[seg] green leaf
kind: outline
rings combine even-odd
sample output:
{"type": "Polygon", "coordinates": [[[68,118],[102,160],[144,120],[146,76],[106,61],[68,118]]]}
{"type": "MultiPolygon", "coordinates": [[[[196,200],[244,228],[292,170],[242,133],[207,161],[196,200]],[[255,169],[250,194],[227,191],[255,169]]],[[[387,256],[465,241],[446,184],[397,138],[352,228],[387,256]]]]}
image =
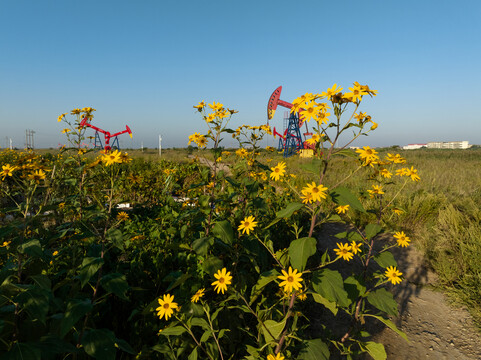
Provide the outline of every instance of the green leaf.
{"type": "Polygon", "coordinates": [[[406,334],[402,331],[397,328],[397,327],[390,319],[384,318],[383,317],[370,314],[365,314],[362,316],[367,316],[375,318],[380,321],[382,322],[388,327],[399,335],[409,343],[409,340],[406,334]]]}
{"type": "Polygon", "coordinates": [[[359,296],[363,296],[364,295],[366,291],[366,287],[359,282],[354,276],[350,276],[344,280],[344,287],[346,290],[350,299],[354,302],[359,296]]]}
{"type": "Polygon", "coordinates": [[[319,294],[315,292],[310,292],[310,293],[313,297],[314,301],[323,305],[327,308],[335,315],[337,315],[338,309],[336,303],[328,300],[319,294]]]}
{"type": "Polygon", "coordinates": [[[383,311],[389,315],[396,316],[398,315],[397,303],[393,298],[392,294],[384,288],[381,288],[370,293],[367,297],[368,302],[373,306],[382,311],[383,311]]]}
{"type": "Polygon", "coordinates": [[[38,286],[42,288],[42,289],[49,290],[51,289],[51,282],[48,276],[46,275],[40,274],[36,274],[38,275],[33,275],[29,277],[38,285],[38,286]]]}
{"type": "Polygon", "coordinates": [[[177,336],[182,334],[187,330],[182,326],[172,326],[162,330],[160,333],[160,335],[167,336],[177,336]]]}
{"type": "Polygon", "coordinates": [[[206,342],[212,335],[212,331],[210,330],[206,330],[208,331],[205,331],[201,337],[200,342],[206,342]]]}
{"type": "Polygon", "coordinates": [[[268,343],[269,343],[277,340],[280,336],[286,324],[286,319],[282,320],[284,321],[278,322],[277,322],[273,320],[268,320],[264,321],[264,323],[265,327],[261,326],[262,331],[264,335],[267,344],[268,343]],[[267,327],[269,331],[266,330],[267,327]]]}
{"type": "Polygon", "coordinates": [[[366,237],[368,240],[372,238],[382,231],[382,227],[380,225],[376,224],[368,224],[365,229],[366,237]]]}
{"type": "Polygon", "coordinates": [[[35,239],[33,239],[28,242],[18,246],[18,248],[17,248],[20,253],[24,253],[30,256],[35,257],[41,258],[43,257],[43,253],[41,245],[39,240],[35,239]]]}
{"type": "Polygon", "coordinates": [[[71,299],[68,304],[63,318],[60,324],[60,337],[64,337],[80,319],[90,311],[93,307],[90,299],[86,299],[82,300],[78,299],[71,299]]]}
{"type": "Polygon", "coordinates": [[[106,239],[110,242],[116,247],[121,250],[124,250],[124,240],[122,232],[118,229],[117,229],[112,228],[108,230],[106,235],[106,239]]]}
{"type": "Polygon", "coordinates": [[[292,241],[289,247],[289,254],[292,267],[302,272],[305,268],[308,258],[316,253],[316,248],[317,242],[315,238],[309,237],[305,237],[292,241]]]}
{"type": "Polygon", "coordinates": [[[287,207],[277,212],[276,215],[277,218],[289,218],[297,211],[304,207],[304,204],[295,202],[292,202],[288,204],[287,207]]]}
{"type": "Polygon", "coordinates": [[[206,330],[208,330],[210,329],[209,325],[205,319],[204,318],[200,318],[194,317],[193,319],[192,317],[191,324],[193,326],[199,326],[206,330]]]}
{"type": "Polygon", "coordinates": [[[2,355],[2,359],[9,360],[41,360],[41,354],[40,350],[33,346],[29,344],[19,342],[14,344],[10,351],[7,354],[7,356],[2,355]]]}
{"type": "Polygon", "coordinates": [[[46,318],[48,313],[49,307],[49,299],[50,291],[45,290],[35,286],[21,293],[16,297],[16,301],[18,301],[23,309],[25,309],[29,316],[33,320],[38,320],[44,324],[46,324],[46,318]]]}
{"type": "Polygon", "coordinates": [[[100,284],[108,293],[112,293],[116,295],[121,299],[128,300],[126,293],[129,288],[125,275],[118,273],[113,273],[105,275],[101,278],[100,284]]]}
{"type": "Polygon", "coordinates": [[[385,351],[384,345],[380,343],[370,342],[365,342],[367,343],[362,343],[363,346],[371,356],[374,360],[385,360],[387,359],[387,355],[385,351]]]}
{"type": "Polygon", "coordinates": [[[75,353],[79,350],[75,346],[61,339],[56,335],[51,334],[43,336],[35,343],[35,347],[39,349],[42,353],[42,358],[54,358],[54,356],[48,356],[51,355],[66,353],[75,353]]]}
{"type": "Polygon", "coordinates": [[[212,230],[213,234],[219,238],[225,243],[229,245],[232,245],[234,241],[234,233],[231,225],[229,221],[225,220],[218,222],[215,223],[213,228],[212,230]]]}
{"type": "Polygon", "coordinates": [[[271,282],[275,280],[280,275],[278,271],[274,269],[265,272],[261,274],[260,275],[259,279],[256,284],[252,287],[251,294],[250,304],[252,304],[257,298],[261,293],[262,289],[266,286],[271,282]]]}
{"type": "Polygon", "coordinates": [[[86,283],[87,284],[90,279],[100,268],[103,265],[104,261],[102,258],[87,257],[83,259],[80,272],[79,273],[79,278],[81,282],[81,286],[84,287],[86,283]]]}
{"type": "Polygon", "coordinates": [[[135,355],[136,353],[135,351],[127,341],[120,339],[116,338],[116,343],[121,350],[130,354],[135,355]]]}
{"type": "Polygon", "coordinates": [[[367,213],[363,206],[355,195],[351,193],[350,189],[343,187],[339,187],[329,192],[329,194],[334,202],[339,205],[348,205],[352,208],[364,213],[367,213]]]}
{"type": "Polygon", "coordinates": [[[209,247],[213,245],[214,243],[214,238],[210,237],[204,237],[197,239],[192,242],[192,248],[196,253],[197,254],[201,256],[206,256],[208,252],[209,247]]]}
{"type": "Polygon", "coordinates": [[[197,360],[198,358],[198,351],[196,346],[194,349],[188,357],[188,360],[197,360]]]}
{"type": "Polygon", "coordinates": [[[192,276],[189,274],[183,274],[179,272],[175,272],[175,278],[173,273],[172,273],[167,276],[164,280],[167,280],[169,277],[169,275],[172,275],[173,279],[175,279],[176,280],[172,282],[166,290],[166,292],[168,292],[178,286],[182,284],[188,279],[192,276]]]}
{"type": "Polygon", "coordinates": [[[211,276],[212,276],[219,270],[223,268],[223,261],[220,259],[216,257],[212,256],[212,257],[207,258],[202,265],[203,270],[211,276]]]}
{"type": "Polygon", "coordinates": [[[343,307],[348,306],[351,302],[348,297],[348,295],[344,288],[343,283],[342,277],[338,271],[334,271],[329,269],[324,269],[314,272],[312,280],[313,287],[315,291],[328,300],[336,303],[343,307]]]}
{"type": "Polygon", "coordinates": [[[374,259],[382,268],[387,268],[388,266],[392,266],[397,267],[397,263],[392,253],[388,251],[385,251],[375,256],[374,259]]]}
{"type": "Polygon", "coordinates": [[[320,339],[313,339],[302,342],[303,347],[304,346],[301,350],[297,359],[302,360],[327,360],[330,358],[330,354],[328,346],[320,339]]]}
{"type": "Polygon", "coordinates": [[[115,360],[116,356],[116,346],[115,348],[116,340],[115,336],[110,330],[104,329],[91,329],[93,330],[86,331],[82,339],[82,344],[86,353],[96,359],[103,360],[115,360]]]}

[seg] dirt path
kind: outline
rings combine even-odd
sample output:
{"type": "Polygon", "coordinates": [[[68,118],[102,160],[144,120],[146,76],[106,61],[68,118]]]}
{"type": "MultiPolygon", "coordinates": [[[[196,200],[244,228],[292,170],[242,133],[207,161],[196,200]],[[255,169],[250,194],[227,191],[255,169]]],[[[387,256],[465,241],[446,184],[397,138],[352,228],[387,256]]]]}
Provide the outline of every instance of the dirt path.
{"type": "Polygon", "coordinates": [[[430,284],[435,284],[436,276],[426,268],[422,258],[412,246],[397,256],[399,267],[404,272],[405,280],[395,287],[395,296],[400,306],[400,317],[392,319],[400,329],[406,333],[411,343],[409,343],[393,333],[390,329],[386,329],[377,334],[373,340],[384,343],[389,360],[407,359],[444,359],[448,360],[461,359],[481,359],[481,335],[479,331],[473,324],[469,313],[464,309],[457,309],[450,306],[446,297],[441,293],[430,289],[430,284]]]}

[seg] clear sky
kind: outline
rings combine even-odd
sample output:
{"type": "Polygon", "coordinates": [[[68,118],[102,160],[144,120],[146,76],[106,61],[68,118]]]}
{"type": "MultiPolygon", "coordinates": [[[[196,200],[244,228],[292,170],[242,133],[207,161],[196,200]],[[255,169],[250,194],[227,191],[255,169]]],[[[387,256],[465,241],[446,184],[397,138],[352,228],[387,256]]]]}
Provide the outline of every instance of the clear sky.
{"type": "MultiPolygon", "coordinates": [[[[5,136],[11,137],[15,147],[25,146],[25,129],[35,130],[35,147],[54,147],[65,142],[57,116],[74,108],[90,106],[97,109],[93,124],[112,132],[123,130],[127,123],[134,133],[133,141],[126,134],[120,137],[122,147],[156,147],[161,133],[164,147],[185,147],[189,134],[206,131],[205,125],[192,106],[202,100],[220,102],[239,111],[232,119],[233,128],[243,124],[258,125],[266,123],[266,107],[269,96],[276,87],[283,85],[282,100],[289,101],[306,92],[321,92],[336,83],[346,89],[357,81],[379,91],[378,97],[364,100],[361,110],[368,112],[380,126],[371,136],[360,139],[354,145],[386,146],[428,142],[468,140],[473,144],[481,144],[480,88],[481,82],[481,1],[407,0],[282,1],[250,0],[235,1],[87,0],[0,0],[0,147],[5,147],[5,136]]],[[[282,111],[278,111],[271,125],[282,128],[282,111]]]]}

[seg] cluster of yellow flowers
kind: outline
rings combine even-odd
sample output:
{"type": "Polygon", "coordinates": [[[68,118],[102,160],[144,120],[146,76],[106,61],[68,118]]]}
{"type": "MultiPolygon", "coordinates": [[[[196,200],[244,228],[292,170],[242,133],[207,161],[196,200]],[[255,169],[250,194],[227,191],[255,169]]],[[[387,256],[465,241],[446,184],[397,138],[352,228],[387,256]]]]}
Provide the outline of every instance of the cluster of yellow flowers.
{"type": "Polygon", "coordinates": [[[6,177],[12,177],[15,172],[20,171],[19,177],[34,181],[38,183],[46,178],[46,168],[42,165],[37,162],[38,158],[34,155],[29,153],[22,153],[16,160],[17,164],[13,165],[8,163],[2,166],[0,173],[1,180],[4,181],[6,177]]]}
{"type": "Polygon", "coordinates": [[[208,141],[206,137],[196,132],[195,133],[189,136],[189,140],[188,145],[190,145],[193,141],[199,148],[203,148],[206,147],[208,141]]]}
{"type": "MultiPolygon", "coordinates": [[[[313,119],[319,124],[328,123],[330,114],[328,111],[330,108],[325,102],[318,102],[323,99],[326,99],[330,101],[334,104],[339,104],[351,102],[358,105],[361,101],[364,95],[376,96],[378,90],[372,90],[366,85],[362,85],[357,82],[353,82],[353,87],[349,88],[350,92],[342,93],[343,88],[339,87],[335,84],[325,92],[318,94],[307,93],[297,98],[292,102],[293,106],[290,111],[299,113],[302,121],[309,121],[313,119]]],[[[362,119],[366,121],[372,121],[370,117],[368,118],[364,116],[362,119]]],[[[373,126],[378,127],[373,121],[373,126]]]]}
{"type": "MultiPolygon", "coordinates": [[[[80,108],[76,108],[70,111],[70,114],[73,115],[79,115],[84,114],[84,116],[86,116],[91,120],[93,116],[92,113],[92,112],[97,110],[91,107],[85,107],[81,109],[80,108]]],[[[60,122],[65,119],[65,116],[69,114],[67,113],[63,113],[58,116],[57,121],[60,122]]]]}

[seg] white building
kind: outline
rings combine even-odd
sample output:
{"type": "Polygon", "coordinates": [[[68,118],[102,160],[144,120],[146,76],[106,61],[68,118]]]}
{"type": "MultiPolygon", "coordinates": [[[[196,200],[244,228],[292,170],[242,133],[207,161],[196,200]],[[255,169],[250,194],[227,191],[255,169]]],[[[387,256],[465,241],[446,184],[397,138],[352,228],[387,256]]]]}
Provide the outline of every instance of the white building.
{"type": "Polygon", "coordinates": [[[455,142],[428,142],[427,145],[428,148],[437,149],[466,149],[470,147],[470,146],[468,141],[457,141],[455,142]]]}
{"type": "Polygon", "coordinates": [[[403,150],[409,150],[418,149],[422,148],[427,147],[427,144],[409,144],[405,146],[403,146],[403,150]]]}

